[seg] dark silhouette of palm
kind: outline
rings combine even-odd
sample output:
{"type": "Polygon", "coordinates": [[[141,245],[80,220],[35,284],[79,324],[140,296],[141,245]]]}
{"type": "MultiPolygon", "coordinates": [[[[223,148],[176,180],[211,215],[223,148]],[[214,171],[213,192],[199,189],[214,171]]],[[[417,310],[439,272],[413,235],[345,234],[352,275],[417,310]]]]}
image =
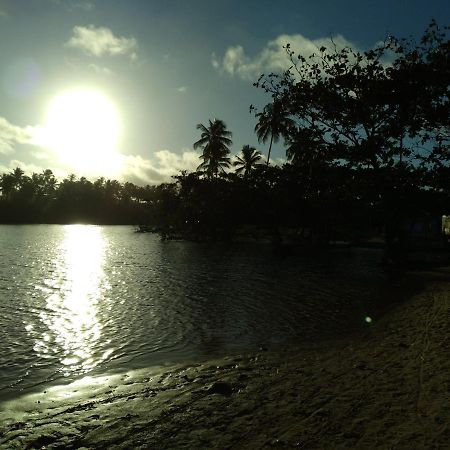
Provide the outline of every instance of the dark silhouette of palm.
{"type": "Polygon", "coordinates": [[[274,101],[266,106],[262,112],[255,115],[259,117],[258,122],[255,127],[255,131],[259,142],[265,143],[270,139],[267,161],[267,165],[269,165],[272,146],[273,143],[278,141],[280,136],[295,124],[295,123],[289,116],[286,110],[282,108],[282,105],[280,101],[274,101]]]}
{"type": "Polygon", "coordinates": [[[8,196],[12,193],[18,191],[22,186],[24,182],[26,177],[24,177],[24,172],[21,168],[17,167],[9,173],[6,173],[0,176],[0,189],[4,197],[8,196]]]}
{"type": "Polygon", "coordinates": [[[8,196],[14,191],[15,187],[15,183],[14,176],[10,173],[6,173],[0,176],[0,188],[3,196],[7,197],[8,196]]]}
{"type": "Polygon", "coordinates": [[[16,187],[19,188],[23,182],[24,172],[20,167],[16,167],[11,174],[12,174],[14,181],[16,187]]]}
{"type": "Polygon", "coordinates": [[[236,156],[236,161],[233,162],[233,166],[237,167],[236,171],[237,175],[243,173],[245,179],[250,172],[258,165],[260,160],[262,159],[262,155],[260,151],[256,150],[256,148],[245,144],[241,151],[241,154],[236,156]]]}
{"type": "Polygon", "coordinates": [[[229,147],[232,143],[232,133],[226,129],[226,125],[222,120],[214,119],[214,121],[209,120],[209,126],[207,127],[202,124],[197,124],[197,129],[201,130],[201,138],[193,144],[195,149],[201,148],[203,152],[200,157],[204,161],[198,166],[197,170],[204,171],[209,178],[216,177],[218,176],[219,172],[223,172],[229,167],[230,163],[229,153],[230,153],[229,147]]]}

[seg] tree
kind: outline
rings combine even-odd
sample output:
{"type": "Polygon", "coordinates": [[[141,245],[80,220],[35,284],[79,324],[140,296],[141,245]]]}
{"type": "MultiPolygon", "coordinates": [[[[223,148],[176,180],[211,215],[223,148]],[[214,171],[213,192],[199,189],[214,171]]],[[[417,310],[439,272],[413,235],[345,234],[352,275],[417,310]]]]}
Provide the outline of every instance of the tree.
{"type": "Polygon", "coordinates": [[[50,169],[46,169],[39,173],[33,173],[31,177],[31,181],[33,185],[35,194],[41,197],[47,197],[52,195],[55,191],[57,185],[57,181],[53,173],[50,169]]]}
{"type": "MultiPolygon", "coordinates": [[[[275,104],[279,109],[278,116],[290,117],[296,125],[287,127],[281,132],[288,146],[287,158],[294,163],[310,164],[311,170],[316,160],[330,165],[345,166],[355,174],[363,174],[367,183],[359,182],[359,186],[370,183],[371,205],[382,213],[386,231],[386,241],[391,243],[405,219],[420,213],[416,200],[430,186],[413,184],[418,161],[425,160],[425,169],[430,170],[433,164],[448,165],[450,158],[449,142],[450,130],[449,113],[450,66],[449,51],[450,47],[449,28],[440,29],[433,21],[418,45],[413,41],[390,38],[368,52],[360,52],[348,47],[338,48],[331,39],[330,48],[322,47],[308,57],[295,53],[288,43],[285,48],[292,67],[284,73],[263,76],[254,84],[272,96],[271,101],[260,116],[259,136],[268,140],[270,128],[267,123],[275,104]]],[[[315,171],[315,178],[323,177],[325,170],[315,171]]]]}
{"type": "Polygon", "coordinates": [[[19,188],[19,190],[23,181],[24,173],[24,172],[20,167],[16,167],[13,171],[12,174],[16,188],[19,188]]]}
{"type": "Polygon", "coordinates": [[[266,143],[270,136],[270,141],[267,160],[267,165],[269,165],[272,146],[272,144],[278,142],[281,135],[285,134],[290,127],[294,125],[294,121],[290,118],[290,114],[288,110],[284,108],[281,101],[274,98],[274,101],[265,106],[262,112],[255,114],[258,118],[258,122],[255,127],[255,131],[259,142],[266,143]]]}
{"type": "Polygon", "coordinates": [[[257,166],[262,158],[261,152],[252,147],[248,145],[244,145],[241,151],[241,154],[236,156],[236,161],[233,162],[233,166],[237,167],[236,171],[237,175],[243,173],[244,178],[257,166]]]}
{"type": "Polygon", "coordinates": [[[291,129],[286,141],[286,154],[288,161],[297,167],[305,169],[308,174],[309,179],[311,180],[315,171],[314,169],[329,163],[329,156],[327,152],[327,147],[322,141],[320,137],[315,130],[305,128],[291,129]]]}
{"type": "Polygon", "coordinates": [[[437,169],[450,163],[450,49],[450,26],[441,28],[433,20],[418,44],[404,39],[393,39],[393,44],[401,56],[393,64],[393,78],[398,92],[410,108],[401,107],[398,122],[403,126],[406,138],[412,135],[417,136],[419,145],[427,150],[416,155],[427,164],[431,164],[437,169]],[[405,109],[408,114],[404,119],[405,109]]]}
{"type": "Polygon", "coordinates": [[[197,129],[201,130],[201,138],[194,143],[194,149],[202,148],[202,155],[199,157],[204,160],[198,167],[197,169],[205,172],[208,178],[218,177],[219,172],[223,172],[230,166],[229,148],[232,144],[232,133],[228,131],[224,122],[218,119],[214,119],[214,121],[209,120],[209,126],[207,127],[202,124],[197,124],[197,129]]]}
{"type": "MultiPolygon", "coordinates": [[[[294,52],[288,43],[285,48],[292,67],[283,74],[262,76],[255,85],[263,89],[272,96],[272,100],[265,108],[266,114],[261,113],[260,121],[266,122],[275,104],[279,110],[278,115],[291,117],[296,127],[287,127],[282,134],[288,139],[300,130],[313,135],[316,144],[322,143],[330,157],[347,163],[353,167],[370,167],[376,170],[382,167],[390,167],[413,161],[422,156],[424,146],[435,147],[434,155],[445,153],[442,148],[448,149],[450,132],[448,124],[449,102],[448,94],[450,74],[448,27],[441,30],[433,21],[420,43],[390,38],[374,49],[362,53],[347,46],[339,50],[332,40],[329,49],[322,47],[307,58],[294,52]]],[[[262,137],[269,138],[267,127],[259,130],[262,137]]]]}
{"type": "Polygon", "coordinates": [[[2,192],[2,196],[5,197],[9,197],[14,190],[15,188],[15,180],[13,174],[9,173],[6,173],[1,175],[0,182],[0,187],[2,192]]]}
{"type": "Polygon", "coordinates": [[[2,195],[6,197],[10,196],[14,193],[19,191],[25,183],[27,181],[27,177],[24,176],[24,171],[20,167],[16,167],[14,170],[9,173],[1,175],[1,182],[0,187],[2,191],[2,195]]]}

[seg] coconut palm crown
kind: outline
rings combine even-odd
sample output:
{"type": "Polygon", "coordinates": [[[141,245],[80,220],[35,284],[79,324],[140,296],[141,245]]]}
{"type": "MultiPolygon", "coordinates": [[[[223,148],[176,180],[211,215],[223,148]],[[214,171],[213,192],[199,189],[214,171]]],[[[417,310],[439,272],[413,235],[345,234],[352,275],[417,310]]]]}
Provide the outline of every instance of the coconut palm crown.
{"type": "Polygon", "coordinates": [[[262,159],[262,155],[260,151],[256,150],[256,148],[248,145],[244,145],[241,151],[240,155],[236,155],[236,159],[233,163],[233,166],[237,167],[235,172],[238,174],[244,174],[244,178],[258,165],[260,160],[262,159]]]}
{"type": "Polygon", "coordinates": [[[229,167],[230,163],[229,153],[230,153],[229,147],[232,143],[232,133],[227,129],[226,125],[222,120],[214,119],[213,121],[209,120],[209,125],[208,127],[200,123],[196,126],[201,132],[201,138],[194,143],[194,149],[202,148],[202,155],[199,157],[204,161],[198,166],[197,170],[204,171],[209,178],[216,177],[218,176],[219,172],[223,172],[229,167]]]}
{"type": "Polygon", "coordinates": [[[283,108],[281,102],[276,100],[266,106],[262,112],[255,115],[259,117],[258,122],[255,127],[255,131],[259,142],[265,143],[270,137],[270,141],[267,160],[267,165],[269,165],[272,146],[273,143],[278,141],[280,136],[296,123],[289,117],[289,113],[283,108]]]}

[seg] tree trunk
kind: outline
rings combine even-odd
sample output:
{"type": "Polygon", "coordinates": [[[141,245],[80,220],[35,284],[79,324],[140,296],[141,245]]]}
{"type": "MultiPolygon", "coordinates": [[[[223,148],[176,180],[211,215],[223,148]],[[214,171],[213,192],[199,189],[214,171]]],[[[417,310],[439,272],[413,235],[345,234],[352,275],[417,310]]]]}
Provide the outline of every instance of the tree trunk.
{"type": "Polygon", "coordinates": [[[400,164],[402,164],[403,156],[403,129],[400,137],[400,151],[399,160],[400,164]]]}
{"type": "Polygon", "coordinates": [[[266,166],[267,165],[268,167],[270,159],[271,151],[273,140],[273,134],[271,134],[271,138],[269,148],[267,160],[266,166]]]}

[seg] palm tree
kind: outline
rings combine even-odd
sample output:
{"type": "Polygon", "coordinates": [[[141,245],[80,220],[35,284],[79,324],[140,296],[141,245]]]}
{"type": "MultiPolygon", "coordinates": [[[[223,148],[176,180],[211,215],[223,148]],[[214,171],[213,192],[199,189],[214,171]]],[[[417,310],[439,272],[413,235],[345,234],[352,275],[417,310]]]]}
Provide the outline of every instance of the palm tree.
{"type": "Polygon", "coordinates": [[[54,193],[57,185],[57,181],[53,173],[50,169],[46,169],[39,173],[33,173],[31,177],[31,181],[34,187],[36,193],[41,196],[48,196],[54,193]]]}
{"type": "Polygon", "coordinates": [[[12,176],[14,180],[15,188],[19,190],[24,180],[24,172],[20,167],[16,167],[11,173],[12,176]]]}
{"type": "Polygon", "coordinates": [[[248,145],[244,145],[241,151],[241,155],[236,155],[236,161],[233,162],[233,166],[238,167],[235,172],[238,174],[244,173],[244,178],[246,178],[249,172],[250,172],[258,165],[260,160],[262,159],[262,155],[260,151],[256,150],[256,148],[248,145]]]}
{"type": "Polygon", "coordinates": [[[232,133],[226,129],[226,125],[222,120],[214,119],[214,121],[209,120],[209,126],[207,127],[202,124],[197,124],[197,129],[201,130],[201,138],[194,143],[194,149],[201,148],[203,152],[200,157],[204,161],[198,166],[197,170],[201,170],[205,172],[209,178],[217,177],[219,171],[223,172],[230,166],[230,159],[228,156],[230,152],[229,147],[232,143],[232,133]]]}
{"type": "Polygon", "coordinates": [[[0,176],[0,188],[2,192],[2,195],[6,197],[11,195],[14,192],[19,191],[22,186],[26,180],[26,177],[24,177],[24,172],[21,168],[17,167],[9,173],[6,173],[0,176]]]}
{"type": "Polygon", "coordinates": [[[255,131],[259,142],[266,143],[270,136],[270,141],[267,160],[267,165],[269,165],[271,151],[273,143],[278,141],[280,136],[295,124],[285,109],[283,109],[281,101],[275,99],[273,102],[267,105],[262,112],[255,115],[259,117],[258,122],[255,127],[255,131]]]}
{"type": "Polygon", "coordinates": [[[2,197],[3,196],[8,198],[15,189],[15,183],[14,176],[10,173],[6,173],[0,176],[0,189],[2,193],[2,197]]]}

